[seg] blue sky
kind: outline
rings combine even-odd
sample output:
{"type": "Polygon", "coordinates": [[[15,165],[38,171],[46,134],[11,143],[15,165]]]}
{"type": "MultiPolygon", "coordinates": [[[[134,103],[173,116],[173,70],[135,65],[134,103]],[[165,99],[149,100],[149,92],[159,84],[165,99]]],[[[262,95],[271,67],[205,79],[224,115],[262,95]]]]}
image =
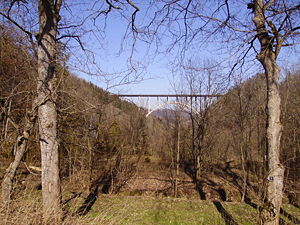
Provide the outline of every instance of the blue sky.
{"type": "MultiPolygon", "coordinates": [[[[78,46],[78,43],[73,43],[75,47],[71,50],[72,54],[70,64],[70,69],[79,76],[87,80],[91,81],[97,85],[114,93],[143,94],[166,94],[175,92],[172,83],[174,83],[174,75],[178,80],[178,73],[174,72],[172,64],[177,50],[175,45],[173,50],[168,54],[155,54],[155,46],[150,45],[150,47],[142,42],[137,42],[133,53],[132,62],[137,69],[137,73],[142,81],[138,82],[130,82],[126,85],[114,86],[122,77],[133,72],[128,70],[132,47],[132,37],[129,32],[128,38],[123,39],[128,23],[125,18],[118,14],[110,14],[106,20],[102,17],[98,17],[96,22],[101,31],[99,32],[83,32],[82,40],[88,52],[83,53],[78,46]],[[90,58],[86,63],[85,58],[90,58]],[[105,29],[102,29],[104,25],[106,24],[105,29]],[[88,71],[92,74],[84,73],[88,71]]],[[[187,59],[191,59],[200,64],[206,60],[210,60],[221,63],[223,69],[221,73],[226,76],[238,57],[230,48],[235,46],[230,44],[228,49],[222,47],[223,43],[218,42],[216,37],[199,44],[191,47],[187,54],[187,59]]],[[[283,49],[280,55],[279,65],[289,68],[299,63],[299,57],[295,49],[287,50],[283,49]]],[[[250,61],[249,59],[248,67],[239,72],[244,79],[262,70],[256,60],[250,61]]],[[[170,39],[166,34],[159,46],[163,49],[170,44],[170,39]]],[[[78,15],[79,11],[85,17],[90,11],[90,4],[87,8],[89,11],[83,12],[79,3],[79,8],[74,10],[74,15],[78,15]]],[[[91,19],[86,24],[85,30],[94,29],[91,19]]],[[[249,21],[251,18],[245,8],[244,10],[239,9],[249,21]]],[[[143,14],[139,12],[137,19],[144,20],[143,14]]],[[[72,15],[68,20],[76,20],[72,15]]],[[[251,59],[255,59],[254,53],[251,59]]],[[[77,20],[80,20],[80,15],[77,20]]]]}
{"type": "MultiPolygon", "coordinates": [[[[147,51],[149,47],[139,41],[134,52],[133,61],[139,63],[144,64],[137,70],[140,75],[140,82],[132,82],[128,84],[116,86],[111,88],[114,84],[114,82],[106,83],[103,78],[102,74],[113,74],[107,76],[107,80],[119,73],[125,74],[128,67],[128,59],[131,54],[131,43],[122,43],[127,24],[125,22],[120,24],[120,20],[113,18],[107,21],[107,27],[105,33],[106,37],[100,41],[93,34],[86,36],[83,40],[87,49],[92,49],[95,59],[95,61],[102,71],[95,72],[95,69],[91,69],[95,74],[99,74],[99,76],[95,75],[91,75],[75,69],[74,73],[83,78],[93,82],[103,88],[115,93],[148,93],[152,94],[159,93],[167,94],[173,91],[170,85],[170,80],[172,80],[172,74],[168,67],[169,62],[164,55],[150,55],[147,51]]],[[[75,51],[71,52],[77,56],[83,54],[77,47],[75,51]]]]}
{"type": "MultiPolygon", "coordinates": [[[[159,29],[160,40],[153,38],[150,44],[139,41],[135,43],[134,51],[132,53],[132,32],[125,33],[134,9],[126,4],[121,6],[128,7],[124,11],[116,10],[106,16],[99,16],[95,21],[95,26],[93,18],[101,9],[107,9],[106,1],[76,0],[65,1],[61,13],[61,25],[67,25],[70,29],[60,29],[59,35],[78,35],[86,51],[82,51],[81,47],[75,39],[62,39],[67,42],[66,51],[70,57],[67,63],[70,71],[80,77],[92,82],[102,88],[117,94],[173,94],[179,90],[174,90],[174,83],[177,89],[186,82],[179,76],[189,72],[181,68],[176,67],[178,53],[182,46],[182,42],[168,49],[176,36],[181,36],[184,29],[183,15],[179,13],[175,23],[170,25],[166,24],[159,29]],[[124,85],[117,85],[121,80],[124,85]],[[69,27],[71,25],[80,25],[77,27],[69,27]],[[157,50],[164,53],[157,54],[157,50]]],[[[214,33],[214,24],[205,31],[207,35],[212,32],[212,36],[206,40],[205,36],[197,35],[189,45],[185,56],[185,60],[191,60],[193,65],[199,70],[197,76],[205,81],[207,75],[203,69],[205,62],[209,61],[218,66],[217,76],[222,77],[228,76],[230,70],[237,61],[242,56],[241,49],[247,49],[249,40],[244,33],[230,32],[226,31],[214,33]],[[237,41],[232,41],[235,37],[237,41]]],[[[233,24],[242,29],[253,29],[252,15],[247,8],[247,1],[240,0],[238,1],[228,1],[231,5],[231,13],[236,15],[233,24]]],[[[25,15],[12,14],[20,24],[33,33],[38,32],[38,25],[37,6],[35,1],[29,1],[24,9],[25,15]]],[[[227,87],[252,76],[263,70],[255,58],[255,52],[251,51],[242,68],[230,78],[231,83],[227,87]]],[[[289,69],[300,69],[299,50],[299,38],[297,45],[286,49],[282,49],[278,62],[282,69],[282,75],[289,69]]],[[[144,1],[132,0],[140,6],[142,11],[138,13],[136,18],[137,26],[149,21],[149,16],[155,12],[164,1],[144,1]],[[149,7],[148,2],[156,2],[149,7]]],[[[210,15],[215,5],[224,3],[224,1],[191,1],[195,4],[193,10],[198,10],[202,14],[210,15]]],[[[198,16],[189,20],[190,34],[202,25],[198,16]]],[[[217,16],[220,16],[220,20],[224,20],[224,11],[220,11],[217,16]]],[[[187,4],[189,0],[181,0],[178,4],[187,4]]],[[[298,18],[295,19],[295,26],[300,26],[298,18]]],[[[179,93],[189,93],[189,90],[183,89],[179,93]]],[[[123,1],[114,1],[115,4],[120,3],[123,1]]],[[[203,91],[197,91],[204,95],[203,91]]],[[[229,80],[224,80],[225,84],[229,80]]],[[[179,12],[175,10],[175,14],[179,12]]],[[[173,13],[170,17],[174,17],[173,13]]]]}
{"type": "MultiPolygon", "coordinates": [[[[106,9],[108,5],[103,1],[91,1],[73,0],[64,2],[64,6],[61,13],[62,21],[66,26],[80,24],[80,26],[67,29],[61,29],[59,35],[79,35],[85,50],[84,52],[77,41],[73,39],[62,41],[68,41],[66,51],[70,57],[68,64],[70,70],[75,74],[94,83],[100,87],[116,93],[166,94],[175,92],[172,83],[178,82],[180,73],[184,73],[184,70],[176,70],[175,60],[178,52],[182,46],[182,42],[167,50],[176,35],[183,31],[184,26],[181,13],[175,22],[168,28],[166,23],[159,30],[161,40],[155,44],[156,38],[152,39],[152,43],[148,45],[138,40],[136,44],[130,66],[129,59],[132,52],[132,33],[128,33],[124,40],[123,38],[134,8],[124,5],[125,11],[115,10],[106,17],[102,15],[97,18],[94,26],[93,18],[99,12],[99,8],[106,9]],[[116,85],[127,75],[131,75],[129,80],[123,80],[126,85],[116,85]],[[139,82],[134,82],[134,75],[138,75],[139,82]],[[156,50],[164,52],[156,55],[156,50]],[[132,64],[137,71],[132,71],[132,64]],[[81,24],[84,19],[85,23],[81,24]]],[[[241,55],[237,53],[240,49],[241,44],[245,44],[242,48],[247,48],[248,39],[226,31],[215,33],[208,39],[203,36],[196,36],[193,42],[189,44],[185,60],[191,60],[196,65],[202,66],[205,61],[210,60],[215,64],[220,62],[219,75],[226,76],[241,55]],[[235,42],[231,40],[237,38],[235,42]]],[[[247,1],[228,1],[231,5],[231,13],[236,15],[236,20],[233,24],[242,28],[247,25],[245,29],[251,29],[252,16],[246,6],[247,1]]],[[[31,11],[25,15],[18,17],[18,13],[12,14],[18,22],[31,32],[36,34],[38,27],[36,1],[29,1],[24,12],[31,11]]],[[[299,44],[295,47],[290,47],[281,51],[278,63],[282,68],[283,73],[288,69],[295,67],[299,69],[299,44]]],[[[141,9],[136,18],[138,26],[148,21],[150,17],[161,5],[157,1],[148,8],[149,1],[136,1],[141,9]]],[[[247,59],[244,67],[235,76],[240,76],[245,79],[263,70],[255,58],[253,50],[247,59]]],[[[223,1],[192,1],[195,9],[204,14],[210,14],[215,5],[223,3],[223,1]]],[[[202,24],[198,17],[190,20],[190,34],[202,24]]],[[[224,12],[220,11],[217,16],[224,20],[224,12]]],[[[189,0],[181,0],[179,4],[186,4],[189,0]]],[[[208,27],[207,33],[214,29],[213,25],[208,27]]],[[[295,26],[300,25],[299,21],[295,20],[295,26]]],[[[199,71],[199,77],[204,75],[199,71]]]]}

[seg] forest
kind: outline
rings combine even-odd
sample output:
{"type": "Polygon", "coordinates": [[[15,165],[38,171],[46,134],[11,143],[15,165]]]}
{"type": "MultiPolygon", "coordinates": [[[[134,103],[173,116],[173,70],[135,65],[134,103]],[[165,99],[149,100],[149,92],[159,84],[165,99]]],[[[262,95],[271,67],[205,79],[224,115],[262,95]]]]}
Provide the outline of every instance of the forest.
{"type": "MultiPolygon", "coordinates": [[[[73,43],[88,55],[81,36],[79,26],[67,24],[63,17],[67,17],[63,9],[69,10],[72,5],[60,0],[30,1],[17,0],[1,2],[0,18],[0,170],[1,192],[0,217],[3,224],[200,224],[262,224],[266,225],[291,224],[300,224],[300,70],[295,64],[291,67],[281,66],[276,62],[282,47],[291,47],[296,53],[300,27],[297,20],[300,10],[300,6],[291,1],[254,1],[245,5],[254,23],[246,27],[234,15],[236,8],[226,1],[212,1],[218,8],[214,11],[207,10],[200,15],[198,1],[164,1],[157,3],[155,10],[146,4],[150,13],[155,12],[146,29],[139,30],[138,14],[146,7],[136,1],[105,1],[97,11],[92,13],[95,22],[102,15],[108,20],[111,13],[116,11],[129,20],[128,32],[123,38],[131,43],[133,53],[138,41],[161,42],[160,32],[171,32],[173,40],[166,42],[164,47],[177,46],[178,54],[176,66],[180,72],[174,93],[219,95],[213,98],[182,98],[178,104],[161,108],[148,115],[147,109],[117,96],[93,82],[84,79],[72,69],[73,56],[68,49],[73,43]],[[185,60],[191,45],[202,37],[211,38],[211,28],[216,36],[227,38],[225,44],[244,39],[245,45],[237,45],[241,51],[235,64],[227,69],[212,62],[207,62],[203,68],[193,60],[185,60]],[[242,77],[246,62],[253,56],[262,69],[254,73],[250,68],[250,77],[242,77]],[[172,16],[184,27],[181,34],[171,20],[172,16]],[[199,31],[194,27],[195,19],[203,20],[203,25],[199,31]],[[34,10],[33,19],[25,12],[34,10]],[[157,34],[151,33],[152,26],[156,27],[157,34]],[[246,33],[242,38],[237,32],[246,33]]],[[[128,58],[129,73],[112,74],[120,79],[116,85],[124,85],[136,82],[140,79],[132,53],[128,58]]],[[[99,32],[98,27],[92,33],[99,32]]]]}

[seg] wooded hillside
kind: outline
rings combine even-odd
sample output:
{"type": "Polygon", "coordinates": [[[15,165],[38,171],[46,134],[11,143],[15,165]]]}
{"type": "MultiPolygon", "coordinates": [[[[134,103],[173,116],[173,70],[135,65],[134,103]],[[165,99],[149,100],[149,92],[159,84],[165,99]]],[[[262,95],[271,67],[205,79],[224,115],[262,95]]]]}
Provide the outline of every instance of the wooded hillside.
{"type": "MultiPolygon", "coordinates": [[[[263,84],[264,74],[260,74],[230,89],[226,94],[210,104],[196,115],[191,111],[179,107],[166,111],[161,110],[159,118],[155,116],[145,117],[146,111],[129,102],[124,101],[95,85],[72,75],[61,61],[59,68],[59,82],[57,108],[58,112],[59,160],[60,174],[64,196],[63,203],[72,204],[72,198],[82,198],[82,205],[75,211],[80,215],[86,215],[100,194],[116,194],[184,197],[194,199],[226,201],[243,201],[263,206],[267,179],[266,144],[265,135],[266,131],[265,116],[266,88],[263,84]]],[[[1,177],[3,181],[6,170],[14,159],[16,148],[24,142],[22,134],[31,111],[36,92],[37,71],[35,66],[36,60],[27,43],[13,30],[2,26],[0,36],[0,131],[1,136],[0,143],[1,177]]],[[[300,71],[295,71],[288,74],[280,85],[282,100],[282,117],[283,129],[281,159],[285,167],[284,202],[299,207],[300,195],[300,71]]],[[[12,199],[17,199],[29,191],[40,194],[41,185],[40,174],[41,161],[37,123],[35,122],[27,141],[26,150],[13,181],[12,199]]]]}

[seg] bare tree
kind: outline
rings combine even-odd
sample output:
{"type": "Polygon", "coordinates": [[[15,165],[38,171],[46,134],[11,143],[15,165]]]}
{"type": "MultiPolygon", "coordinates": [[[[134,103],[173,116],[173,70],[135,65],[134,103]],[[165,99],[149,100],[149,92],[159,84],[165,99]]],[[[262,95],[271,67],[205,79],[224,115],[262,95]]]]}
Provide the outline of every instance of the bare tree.
{"type": "MultiPolygon", "coordinates": [[[[209,125],[212,114],[210,108],[211,104],[217,99],[206,97],[195,98],[191,97],[186,103],[191,107],[188,113],[190,121],[190,128],[191,132],[189,149],[190,149],[194,165],[194,179],[197,180],[201,177],[201,172],[203,165],[203,160],[210,161],[204,157],[206,157],[211,145],[210,140],[207,135],[207,132],[209,128],[209,125]]],[[[217,94],[222,92],[221,87],[218,83],[223,78],[219,73],[219,68],[211,62],[208,61],[203,63],[203,67],[199,65],[201,64],[190,61],[183,66],[183,70],[181,80],[182,86],[183,90],[184,90],[192,95],[199,94],[217,94]]]]}
{"type": "Polygon", "coordinates": [[[26,120],[25,125],[21,134],[17,137],[17,141],[14,147],[14,151],[15,157],[14,161],[10,164],[6,171],[6,173],[2,182],[2,188],[1,192],[2,198],[4,202],[8,202],[11,198],[12,187],[13,185],[13,180],[17,169],[27,148],[27,143],[36,120],[37,116],[36,109],[34,105],[31,111],[26,115],[26,120]]]}
{"type": "MultiPolygon", "coordinates": [[[[80,32],[76,33],[88,19],[93,17],[94,21],[101,15],[106,16],[112,10],[121,10],[127,6],[134,9],[132,16],[130,20],[130,30],[134,31],[134,18],[139,9],[129,0],[120,3],[120,6],[115,6],[108,1],[100,6],[96,11],[90,8],[90,14],[80,17],[80,21],[76,21],[69,24],[64,19],[64,23],[60,23],[61,17],[60,12],[63,4],[62,0],[42,0],[37,2],[31,1],[7,1],[2,3],[0,14],[4,19],[24,33],[27,37],[32,46],[38,62],[37,68],[38,72],[37,81],[37,96],[34,101],[31,115],[36,115],[37,110],[42,161],[43,210],[43,215],[46,221],[49,216],[55,214],[58,219],[62,217],[59,169],[59,159],[58,154],[59,140],[57,132],[57,92],[59,85],[59,71],[58,67],[59,63],[58,48],[63,45],[66,49],[66,44],[71,40],[75,40],[84,52],[88,54],[81,40],[80,32]],[[63,39],[67,40],[65,44],[57,45],[63,39]],[[38,18],[38,30],[35,22],[38,18]],[[58,33],[58,29],[64,32],[58,33]],[[22,17],[24,20],[18,19],[22,17]]],[[[3,195],[8,199],[10,198],[11,186],[11,182],[14,176],[16,170],[25,151],[27,139],[34,124],[35,116],[29,116],[22,136],[19,137],[18,143],[20,143],[14,163],[8,170],[6,178],[9,178],[2,184],[3,195]]],[[[129,75],[127,73],[125,78],[121,79],[120,83],[127,83],[129,79],[129,75]]],[[[67,2],[64,2],[64,6],[68,8],[67,2]]],[[[87,3],[84,2],[88,7],[93,7],[87,3]]]]}
{"type": "MultiPolygon", "coordinates": [[[[57,111],[56,106],[58,77],[56,64],[57,50],[57,41],[58,23],[60,19],[61,0],[51,1],[38,1],[39,32],[36,34],[37,46],[37,62],[38,66],[37,91],[37,97],[33,104],[32,114],[28,120],[23,135],[19,141],[16,157],[14,162],[8,171],[7,179],[11,181],[14,175],[14,172],[18,166],[26,148],[26,141],[34,124],[36,107],[37,108],[41,153],[42,158],[43,214],[45,221],[52,217],[60,220],[62,217],[60,185],[58,151],[57,122],[57,111]]],[[[10,11],[15,4],[23,4],[22,2],[16,1],[12,1],[6,14],[1,12],[2,16],[19,28],[28,35],[30,40],[34,45],[34,39],[33,34],[10,17],[10,11]]],[[[4,182],[2,188],[5,197],[8,198],[11,190],[11,182],[4,182]]]]}
{"type": "Polygon", "coordinates": [[[23,155],[27,148],[28,141],[37,116],[36,109],[34,103],[29,110],[26,105],[29,104],[34,96],[29,94],[33,90],[32,78],[36,75],[36,71],[32,67],[36,62],[34,57],[30,56],[26,50],[27,45],[20,40],[24,40],[14,29],[9,30],[6,26],[1,33],[1,52],[7,52],[6,57],[2,57],[1,62],[1,70],[3,74],[0,81],[2,85],[1,90],[1,113],[3,116],[3,135],[1,135],[1,143],[2,141],[1,147],[13,142],[11,138],[16,138],[16,142],[13,146],[13,153],[15,156],[15,160],[8,167],[2,183],[2,198],[4,202],[10,200],[14,177],[23,155]],[[23,121],[22,114],[26,114],[23,121]],[[9,67],[5,66],[8,64],[12,66],[9,67]],[[23,113],[18,113],[15,111],[20,111],[23,113]],[[15,35],[12,37],[12,32],[15,35]],[[13,70],[9,68],[14,68],[13,70]]]}
{"type": "Polygon", "coordinates": [[[280,208],[282,203],[283,193],[284,168],[280,161],[280,143],[282,131],[282,127],[280,119],[281,105],[280,107],[281,100],[279,90],[279,85],[280,69],[276,61],[282,47],[286,39],[298,29],[300,29],[300,27],[296,27],[290,22],[286,23],[285,19],[290,21],[293,10],[300,10],[300,5],[295,6],[287,10],[286,6],[284,2],[276,1],[270,1],[266,3],[262,0],[254,1],[253,10],[254,15],[253,19],[256,29],[256,36],[260,43],[260,51],[256,56],[262,65],[265,71],[267,87],[267,139],[268,161],[268,180],[269,180],[267,188],[267,207],[263,209],[261,219],[261,224],[275,225],[279,224],[279,220],[280,208]],[[269,10],[273,11],[276,14],[284,12],[285,16],[284,15],[279,26],[275,26],[275,21],[267,19],[269,10]],[[288,28],[283,34],[279,33],[282,29],[286,29],[287,26],[288,28]]]}
{"type": "Polygon", "coordinates": [[[171,44],[167,50],[177,50],[179,54],[179,60],[183,58],[194,49],[198,45],[203,46],[210,38],[222,40],[228,47],[236,50],[232,56],[236,56],[236,61],[229,72],[229,76],[237,69],[243,70],[245,66],[254,55],[262,66],[265,74],[267,87],[267,132],[266,136],[268,149],[267,153],[268,165],[267,202],[263,208],[261,215],[261,224],[279,224],[279,216],[283,193],[283,185],[284,169],[279,159],[280,151],[280,142],[282,130],[282,126],[280,120],[280,103],[279,86],[280,68],[278,65],[278,57],[282,47],[296,45],[299,37],[299,18],[300,5],[294,1],[272,0],[268,1],[260,0],[255,0],[248,4],[241,2],[217,1],[209,1],[204,2],[200,1],[187,0],[185,1],[164,1],[159,4],[159,8],[151,19],[149,25],[145,27],[152,32],[153,36],[168,32],[172,35],[170,39],[171,44]],[[246,5],[251,11],[246,12],[246,5]],[[252,22],[248,19],[253,14],[252,22]],[[244,10],[240,10],[243,6],[244,10]]]}
{"type": "MultiPolygon", "coordinates": [[[[269,165],[267,203],[261,215],[261,224],[279,224],[279,214],[282,198],[283,176],[284,170],[279,160],[281,129],[280,116],[280,107],[279,82],[280,69],[277,64],[277,60],[282,47],[294,45],[299,34],[300,27],[298,21],[300,5],[292,1],[278,0],[255,0],[247,5],[251,11],[241,10],[241,7],[247,8],[244,2],[214,1],[197,1],[191,0],[175,1],[171,0],[157,1],[149,1],[144,15],[146,24],[140,28],[136,22],[137,14],[144,7],[139,7],[129,0],[119,1],[111,1],[107,0],[94,15],[95,20],[102,15],[106,16],[113,11],[121,12],[122,17],[129,21],[128,31],[132,31],[133,46],[139,38],[151,42],[156,41],[158,53],[164,37],[169,37],[166,52],[173,50],[177,51],[176,58],[181,60],[189,53],[198,49],[205,44],[212,38],[221,40],[230,47],[236,47],[233,56],[237,56],[236,61],[229,72],[230,76],[235,69],[242,69],[251,56],[255,56],[263,67],[266,76],[267,92],[267,112],[268,118],[267,127],[268,159],[269,165]],[[125,18],[123,9],[130,13],[125,18]],[[253,21],[248,21],[253,12],[253,21]],[[168,31],[170,35],[166,35],[168,31]]],[[[49,171],[43,171],[43,177],[53,173],[56,177],[52,180],[47,180],[42,184],[47,186],[48,192],[50,186],[54,185],[56,190],[53,194],[54,201],[45,198],[45,211],[48,211],[50,205],[54,204],[59,208],[59,187],[58,169],[54,164],[58,164],[56,155],[58,144],[56,130],[57,125],[56,102],[56,89],[57,75],[55,67],[56,61],[56,42],[63,38],[74,38],[83,49],[82,43],[79,36],[73,33],[67,33],[57,39],[57,28],[60,17],[61,0],[40,0],[38,13],[39,17],[39,31],[36,36],[37,42],[38,70],[39,74],[37,84],[38,95],[37,102],[39,122],[39,128],[41,135],[40,141],[43,158],[43,169],[49,166],[49,171]],[[54,155],[45,154],[53,151],[54,155]],[[48,158],[53,164],[48,164],[48,158]]],[[[28,35],[30,41],[34,43],[34,36],[32,32],[21,25],[11,18],[11,10],[14,5],[24,5],[28,1],[8,1],[6,13],[0,12],[1,15],[28,35]]],[[[131,55],[129,59],[131,66],[133,61],[131,55]]],[[[70,27],[79,27],[79,23],[70,27]]]]}
{"type": "Polygon", "coordinates": [[[38,48],[37,52],[38,60],[38,78],[37,83],[38,115],[38,119],[40,142],[42,166],[42,178],[43,210],[44,219],[51,217],[55,213],[60,221],[62,215],[61,204],[61,195],[59,169],[59,156],[58,149],[59,143],[57,133],[57,107],[56,109],[58,75],[56,58],[57,56],[57,28],[60,17],[59,13],[61,8],[62,2],[61,0],[55,1],[39,1],[38,5],[39,15],[39,32],[37,38],[38,48]]]}

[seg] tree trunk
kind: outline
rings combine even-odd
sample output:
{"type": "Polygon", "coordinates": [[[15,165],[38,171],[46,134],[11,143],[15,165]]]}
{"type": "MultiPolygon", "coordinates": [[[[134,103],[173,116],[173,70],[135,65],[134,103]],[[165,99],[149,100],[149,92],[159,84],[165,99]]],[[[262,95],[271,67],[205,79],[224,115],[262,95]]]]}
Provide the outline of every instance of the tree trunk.
{"type": "Polygon", "coordinates": [[[245,198],[247,193],[247,182],[246,163],[247,159],[246,155],[247,153],[245,150],[245,131],[244,120],[246,119],[246,115],[243,112],[243,108],[242,91],[240,87],[238,90],[238,100],[239,104],[238,119],[239,130],[240,130],[239,146],[241,158],[241,162],[243,177],[243,184],[241,192],[241,202],[245,202],[245,198]]]}
{"type": "MultiPolygon", "coordinates": [[[[284,168],[280,161],[280,143],[282,131],[282,126],[280,120],[280,115],[281,111],[280,106],[281,100],[279,90],[279,83],[280,69],[276,63],[276,59],[281,47],[280,35],[275,37],[270,35],[266,26],[267,23],[270,27],[270,22],[266,20],[265,12],[270,5],[265,3],[264,0],[254,0],[254,16],[253,21],[255,25],[258,39],[260,43],[260,52],[257,56],[265,71],[267,86],[267,149],[268,171],[267,194],[266,203],[260,215],[260,223],[266,225],[279,225],[280,208],[282,203],[283,191],[284,168]]],[[[276,31],[272,33],[276,36],[276,31]]]]}
{"type": "Polygon", "coordinates": [[[201,171],[200,172],[201,164],[201,160],[200,156],[201,157],[199,152],[197,152],[196,160],[195,165],[195,179],[198,180],[200,179],[201,171]]]}
{"type": "Polygon", "coordinates": [[[9,121],[10,117],[11,108],[12,100],[10,100],[9,103],[7,112],[7,116],[6,121],[4,133],[4,139],[6,139],[7,138],[8,126],[9,121]]]}
{"type": "Polygon", "coordinates": [[[3,202],[7,202],[12,199],[11,198],[11,193],[13,184],[13,180],[15,176],[16,171],[21,161],[26,150],[28,140],[32,129],[35,123],[36,117],[36,111],[34,103],[33,104],[32,110],[28,115],[28,117],[26,117],[26,122],[22,135],[18,136],[14,149],[15,158],[8,168],[7,167],[6,173],[2,182],[2,198],[3,202]]]}
{"type": "Polygon", "coordinates": [[[42,188],[43,210],[43,219],[45,223],[56,221],[60,221],[62,217],[60,181],[59,172],[59,162],[57,128],[57,116],[56,105],[57,95],[56,91],[57,87],[56,58],[56,46],[57,26],[59,19],[59,13],[61,2],[59,1],[54,2],[53,0],[39,0],[39,35],[37,36],[38,42],[38,77],[37,90],[39,103],[38,112],[38,119],[42,166],[42,188]]]}
{"type": "Polygon", "coordinates": [[[280,143],[282,131],[282,126],[280,120],[280,104],[281,100],[279,90],[279,77],[280,69],[276,64],[275,57],[270,54],[269,56],[265,56],[261,61],[265,69],[267,82],[267,140],[268,156],[267,154],[268,162],[268,172],[267,195],[267,203],[263,213],[262,214],[263,224],[268,225],[279,225],[279,221],[280,209],[282,203],[283,193],[284,168],[280,161],[280,143]]]}
{"type": "Polygon", "coordinates": [[[177,130],[177,139],[176,156],[176,172],[175,176],[174,193],[174,197],[177,198],[178,196],[178,187],[179,171],[179,165],[180,161],[179,163],[180,157],[180,119],[181,117],[180,113],[178,119],[177,123],[178,121],[177,130]]]}

